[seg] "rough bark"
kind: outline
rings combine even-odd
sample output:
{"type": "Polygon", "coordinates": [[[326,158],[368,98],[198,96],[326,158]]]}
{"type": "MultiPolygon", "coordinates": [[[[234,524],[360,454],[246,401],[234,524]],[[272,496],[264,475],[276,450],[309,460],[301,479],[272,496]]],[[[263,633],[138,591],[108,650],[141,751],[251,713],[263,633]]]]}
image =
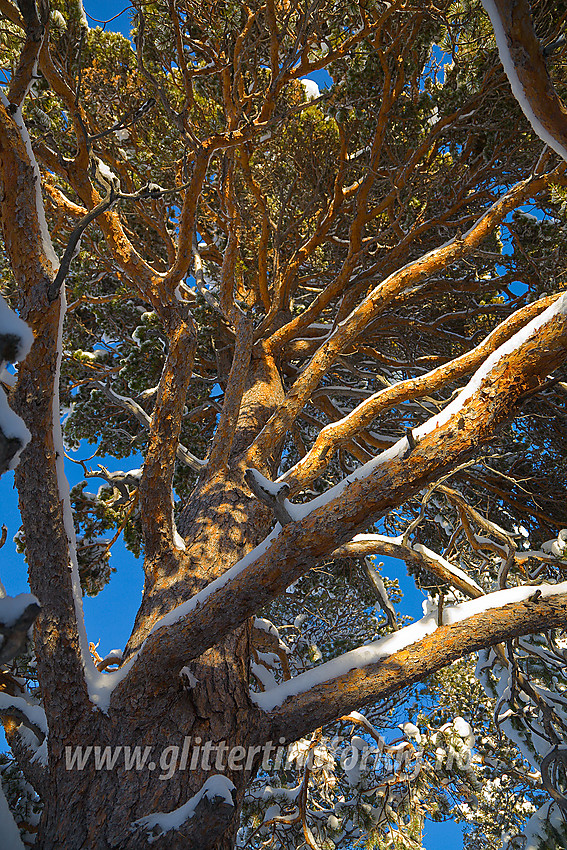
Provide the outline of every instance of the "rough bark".
{"type": "Polygon", "coordinates": [[[34,341],[31,351],[19,368],[17,386],[12,397],[12,407],[23,419],[31,434],[31,440],[22,453],[16,475],[22,518],[25,530],[30,585],[43,606],[35,630],[38,652],[38,673],[47,681],[58,681],[61,688],[46,689],[45,706],[54,740],[61,734],[64,738],[77,722],[87,704],[72,591],[67,537],[64,529],[61,500],[57,482],[55,449],[53,441],[53,406],[57,361],[57,344],[61,305],[59,299],[50,303],[47,294],[54,276],[53,266],[45,254],[36,205],[35,172],[12,116],[0,104],[0,172],[3,190],[2,217],[3,237],[20,293],[20,315],[33,329],[34,341]]]}
{"type": "MultiPolygon", "coordinates": [[[[54,803],[48,807],[38,841],[43,850],[65,847],[71,850],[134,850],[145,844],[145,833],[131,826],[140,817],[180,807],[199,790],[210,774],[218,771],[194,770],[178,771],[167,781],[159,779],[160,770],[124,771],[122,761],[115,770],[97,771],[90,765],[83,771],[65,769],[64,746],[151,746],[155,755],[174,745],[182,749],[185,738],[248,749],[261,723],[262,713],[251,703],[248,692],[249,628],[247,622],[190,663],[190,670],[198,683],[188,689],[179,675],[171,673],[165,687],[128,688],[126,696],[114,701],[107,716],[96,713],[82,719],[51,756],[48,796],[54,803]]],[[[243,485],[238,463],[233,468],[225,467],[212,476],[205,472],[190,500],[183,520],[187,548],[182,558],[166,560],[170,555],[162,551],[158,580],[148,584],[127,651],[134,651],[158,617],[196,592],[249,550],[264,536],[271,520],[270,511],[251,497],[243,485]]],[[[257,766],[256,761],[246,770],[222,771],[235,784],[234,807],[202,801],[193,817],[180,830],[155,838],[155,848],[193,848],[197,850],[229,850],[233,846],[244,791],[257,766]]],[[[244,395],[242,422],[236,430],[235,448],[243,441],[239,429],[256,432],[271,413],[282,392],[277,371],[256,363],[252,370],[271,377],[271,384],[255,381],[253,372],[244,395]]]]}
{"type": "MultiPolygon", "coordinates": [[[[149,689],[139,694],[127,714],[120,707],[105,716],[92,714],[63,743],[69,746],[81,745],[151,747],[155,762],[167,747],[178,746],[181,752],[186,735],[197,741],[247,746],[249,730],[254,726],[247,690],[244,662],[248,652],[246,628],[190,665],[199,684],[187,691],[180,676],[170,678],[170,687],[158,694],[149,689]]],[[[215,772],[213,752],[210,771],[199,769],[178,771],[168,780],[160,780],[161,768],[125,771],[120,760],[114,770],[94,770],[92,760],[84,771],[66,770],[63,756],[50,766],[49,802],[38,840],[41,850],[80,850],[134,849],[146,845],[145,831],[131,828],[136,819],[158,812],[167,812],[182,805],[199,790],[205,781],[215,772]]],[[[192,848],[206,850],[228,850],[233,843],[242,796],[253,771],[225,771],[236,787],[234,807],[218,807],[211,811],[206,806],[177,831],[158,837],[152,845],[158,848],[192,848]]]]}
{"type": "Polygon", "coordinates": [[[142,686],[144,681],[166,682],[169,670],[181,667],[183,656],[179,649],[179,638],[183,636],[185,657],[195,657],[239,625],[259,607],[266,604],[332,551],[449,470],[468,458],[484,443],[490,440],[499,426],[510,417],[522,396],[540,383],[541,376],[564,361],[567,356],[567,321],[564,315],[557,315],[507,357],[499,360],[474,393],[447,422],[424,436],[407,456],[398,455],[360,479],[352,481],[324,505],[316,507],[303,519],[286,525],[264,553],[238,575],[217,590],[183,619],[152,634],[141,651],[128,677],[118,688],[117,695],[142,686]]]}
{"type": "MultiPolygon", "coordinates": [[[[263,134],[276,106],[276,96],[291,77],[279,72],[279,47],[275,17],[271,35],[272,86],[256,121],[205,140],[197,153],[181,207],[179,242],[168,272],[160,276],[132,245],[116,209],[106,211],[99,223],[112,260],[160,316],[171,345],[157,396],[140,492],[146,544],[144,597],[126,650],[127,660],[139,651],[131,671],[115,692],[107,715],[95,710],[87,698],[69,568],[69,549],[57,479],[53,424],[61,302],[48,298],[54,279],[38,220],[34,169],[10,112],[0,106],[0,153],[3,235],[21,297],[21,313],[34,329],[35,343],[19,375],[14,405],[33,434],[17,473],[32,588],[43,608],[36,632],[39,670],[49,728],[49,768],[45,773],[28,764],[28,775],[47,802],[37,844],[43,850],[138,850],[148,838],[134,823],[143,816],[174,810],[196,794],[214,769],[176,770],[168,780],[160,779],[161,768],[125,771],[121,757],[113,770],[96,770],[92,758],[83,770],[66,768],[66,747],[152,747],[152,759],[171,746],[182,748],[185,740],[245,748],[282,737],[290,741],[345,712],[385,696],[472,651],[515,636],[566,624],[566,596],[509,605],[445,627],[382,662],[346,674],[293,698],[269,714],[260,711],[249,698],[250,617],[304,573],[373,522],[475,453],[539,386],[547,373],[565,360],[567,348],[566,316],[559,314],[539,334],[497,365],[455,417],[361,480],[357,480],[300,521],[289,523],[263,556],[178,623],[149,634],[159,618],[207,586],[262,540],[274,522],[270,510],[252,496],[243,479],[247,462],[271,477],[279,463],[282,441],[338,358],[361,338],[371,322],[412,287],[426,286],[431,277],[468,256],[512,211],[561,177],[561,170],[524,179],[484,212],[466,233],[405,264],[394,254],[394,271],[381,276],[358,306],[346,299],[333,331],[323,340],[285,398],[280,376],[281,358],[298,333],[345,290],[361,258],[364,225],[383,212],[382,202],[368,210],[373,166],[358,186],[344,187],[348,147],[344,135],[333,196],[317,232],[305,242],[269,300],[267,263],[268,209],[258,187],[254,196],[264,211],[258,286],[267,314],[254,339],[252,323],[239,318],[233,295],[238,229],[233,220],[223,265],[221,308],[236,337],[222,414],[209,457],[179,523],[186,550],[175,548],[171,490],[177,442],[195,346],[194,330],[174,296],[175,286],[190,269],[200,193],[212,153],[236,148],[263,134]],[[337,212],[356,191],[356,211],[343,270],[304,313],[293,318],[289,303],[302,264],[335,224],[337,212]],[[189,666],[191,679],[179,675],[182,666],[189,666]]],[[[470,371],[543,305],[529,305],[482,346],[420,379],[401,383],[334,428],[327,429],[290,483],[297,491],[327,467],[327,453],[393,405],[438,389],[470,371]]],[[[89,149],[80,99],[54,65],[38,30],[29,31],[11,91],[17,103],[24,95],[38,51],[44,75],[69,112],[77,133],[77,154],[71,162],[44,150],[49,167],[65,178],[88,210],[101,200],[88,177],[89,149]]],[[[233,847],[244,791],[257,766],[254,758],[246,770],[221,770],[235,785],[234,806],[203,801],[181,829],[154,838],[155,849],[229,850],[233,847]]],[[[507,25],[519,68],[541,104],[539,119],[565,143],[565,111],[559,103],[559,125],[548,116],[557,106],[526,16],[507,25]]],[[[388,114],[404,81],[389,78],[372,143],[372,164],[378,160],[388,114]]],[[[19,26],[23,18],[8,0],[0,0],[0,11],[19,26]]],[[[430,150],[430,135],[406,170],[430,150]]],[[[349,43],[370,34],[369,23],[349,43]]],[[[454,117],[439,122],[437,133],[454,117]]]]}
{"type": "Polygon", "coordinates": [[[420,681],[454,661],[480,649],[492,646],[519,635],[536,633],[559,626],[564,626],[567,620],[567,595],[559,595],[548,599],[529,600],[489,610],[452,625],[441,626],[432,634],[383,660],[349,672],[326,683],[314,686],[307,692],[289,698],[270,714],[271,734],[275,740],[282,737],[289,741],[294,740],[299,732],[303,734],[359,707],[384,699],[407,685],[420,681]]]}

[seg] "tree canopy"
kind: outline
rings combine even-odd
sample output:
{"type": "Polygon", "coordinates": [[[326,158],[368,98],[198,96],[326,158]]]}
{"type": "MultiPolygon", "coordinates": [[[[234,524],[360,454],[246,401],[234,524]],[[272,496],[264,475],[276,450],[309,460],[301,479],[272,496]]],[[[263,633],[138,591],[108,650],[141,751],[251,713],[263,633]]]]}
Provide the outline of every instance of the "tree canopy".
{"type": "Polygon", "coordinates": [[[1,374],[0,471],[14,467],[22,521],[17,544],[27,560],[31,596],[0,599],[0,715],[12,753],[1,758],[0,822],[17,848],[215,848],[421,848],[425,818],[465,821],[467,847],[548,850],[565,844],[567,557],[567,322],[566,267],[567,145],[565,4],[554,0],[404,2],[133,0],[131,39],[88,23],[80,0],[0,0],[0,213],[2,225],[0,339],[1,374]],[[99,593],[120,566],[111,548],[121,536],[144,570],[144,594],[124,650],[99,655],[85,632],[80,597],[99,593]],[[423,618],[410,624],[393,559],[403,562],[425,599],[423,618]],[[81,464],[84,480],[70,489],[65,475],[70,463],[81,464]],[[123,471],[109,471],[107,457],[123,459],[123,471]]]}

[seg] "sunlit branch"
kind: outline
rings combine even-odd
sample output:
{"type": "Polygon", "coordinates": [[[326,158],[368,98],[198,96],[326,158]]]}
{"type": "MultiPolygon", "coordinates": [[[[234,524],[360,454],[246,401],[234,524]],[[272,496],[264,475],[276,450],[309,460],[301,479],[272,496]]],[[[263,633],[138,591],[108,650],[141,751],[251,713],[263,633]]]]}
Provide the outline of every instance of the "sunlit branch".
{"type": "Polygon", "coordinates": [[[530,599],[483,611],[453,624],[437,627],[433,633],[386,657],[310,687],[308,691],[289,697],[269,715],[270,731],[274,738],[295,739],[299,729],[304,734],[309,729],[328,722],[344,713],[387,697],[404,686],[422,680],[435,671],[479,649],[493,646],[518,635],[538,633],[556,626],[563,627],[567,619],[567,595],[563,593],[534,601],[530,599]]]}
{"type": "Polygon", "coordinates": [[[429,395],[451,384],[479,366],[492,352],[556,300],[560,296],[548,296],[517,311],[499,326],[475,348],[430,372],[415,378],[400,381],[381,390],[362,402],[346,416],[324,427],[317,437],[314,444],[305,457],[283,475],[280,480],[289,482],[292,493],[317,477],[330,461],[338,445],[352,437],[371,424],[376,417],[390,409],[407,401],[429,395]]]}
{"type": "Polygon", "coordinates": [[[421,284],[430,277],[471,252],[504,219],[507,214],[552,183],[557,181],[563,173],[565,167],[561,166],[543,177],[530,178],[518,183],[488,209],[464,235],[452,238],[445,244],[410,262],[380,283],[345,320],[341,322],[321,346],[299,378],[295,382],[283,403],[270,419],[250,449],[248,456],[249,465],[257,467],[277,437],[287,431],[319,382],[334,362],[336,358],[395,297],[421,284]]]}
{"type": "Polygon", "coordinates": [[[405,437],[399,444],[339,485],[311,508],[302,507],[296,521],[288,523],[278,534],[278,526],[260,547],[256,558],[252,552],[242,566],[237,565],[180,608],[172,623],[159,628],[150,635],[116,694],[118,701],[127,697],[127,692],[136,693],[145,678],[166,684],[172,671],[217,642],[338,547],[346,543],[397,505],[401,504],[473,454],[479,446],[493,438],[496,427],[511,417],[521,396],[567,358],[567,295],[556,309],[549,308],[548,319],[530,334],[520,336],[516,346],[494,362],[486,374],[470,383],[471,391],[449,416],[436,427],[424,429],[415,448],[408,455],[405,437]]]}
{"type": "Polygon", "coordinates": [[[461,568],[456,567],[444,558],[421,544],[404,544],[400,538],[390,538],[376,534],[362,534],[356,536],[352,541],[341,546],[332,553],[332,557],[365,557],[376,556],[397,558],[433,574],[442,582],[454,587],[472,598],[477,598],[485,592],[461,568]]]}
{"type": "Polygon", "coordinates": [[[260,212],[261,220],[261,232],[258,247],[258,295],[266,311],[270,310],[270,296],[268,286],[268,257],[270,226],[270,220],[267,200],[253,177],[250,165],[250,158],[248,150],[244,146],[239,149],[240,161],[244,176],[250,187],[260,212]]]}
{"type": "Polygon", "coordinates": [[[17,7],[8,0],[0,0],[0,11],[10,21],[23,29],[25,26],[24,21],[17,7]]]}

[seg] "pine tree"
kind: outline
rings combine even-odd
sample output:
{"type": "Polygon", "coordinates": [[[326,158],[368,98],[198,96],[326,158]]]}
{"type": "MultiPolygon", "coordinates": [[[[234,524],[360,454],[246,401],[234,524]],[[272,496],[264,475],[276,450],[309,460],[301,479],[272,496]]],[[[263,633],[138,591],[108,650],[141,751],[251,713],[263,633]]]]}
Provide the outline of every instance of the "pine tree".
{"type": "Polygon", "coordinates": [[[18,364],[17,379],[4,367],[1,379],[12,409],[0,407],[0,462],[15,468],[23,526],[18,543],[28,563],[31,597],[1,600],[0,714],[12,752],[0,765],[13,839],[43,848],[257,848],[421,847],[424,817],[461,819],[481,846],[518,845],[523,822],[532,847],[563,847],[565,704],[565,532],[567,301],[565,285],[565,81],[560,2],[424,2],[221,3],[191,0],[134,3],[132,39],[89,25],[80,2],[0,1],[0,38],[5,84],[0,92],[0,157],[3,295],[0,357],[18,364]],[[100,657],[85,635],[80,599],[112,581],[112,545],[120,534],[144,567],[144,593],[125,651],[100,657]],[[377,557],[401,559],[428,596],[422,621],[407,625],[397,583],[377,557]],[[85,479],[69,491],[64,467],[68,451],[78,451],[85,479]],[[108,471],[106,456],[125,460],[123,472],[108,471]]]}

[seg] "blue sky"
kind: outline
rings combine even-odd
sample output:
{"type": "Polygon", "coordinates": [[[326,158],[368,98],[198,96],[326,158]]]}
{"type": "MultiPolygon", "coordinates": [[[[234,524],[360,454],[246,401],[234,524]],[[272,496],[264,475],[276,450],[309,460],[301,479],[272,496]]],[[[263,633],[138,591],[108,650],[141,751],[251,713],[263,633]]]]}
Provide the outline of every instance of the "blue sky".
{"type": "Polygon", "coordinates": [[[109,21],[106,27],[111,30],[121,32],[128,36],[130,29],[130,24],[133,11],[133,7],[127,2],[122,3],[120,0],[99,0],[96,2],[93,0],[87,0],[83,4],[91,26],[106,26],[99,21],[109,21]]]}
{"type": "MultiPolygon", "coordinates": [[[[128,638],[135,615],[140,602],[143,582],[142,564],[128,552],[120,538],[113,547],[111,564],[117,571],[103,591],[95,597],[84,597],[85,620],[89,639],[96,643],[100,640],[99,654],[103,655],[114,648],[123,647],[128,638]]],[[[0,480],[0,503],[2,507],[1,521],[8,527],[8,535],[6,543],[0,551],[0,577],[9,595],[30,591],[27,584],[27,566],[22,555],[16,552],[13,538],[20,526],[21,521],[17,504],[17,494],[13,486],[14,472],[8,472],[0,480]]],[[[142,459],[134,457],[128,460],[117,460],[111,457],[95,459],[111,471],[134,468],[140,465],[142,459]]],[[[84,479],[80,466],[66,460],[66,473],[71,487],[84,479]]],[[[101,479],[88,479],[87,490],[94,492],[104,483],[101,479]]],[[[75,457],[87,457],[93,454],[93,447],[85,444],[84,449],[75,453],[75,457]]],[[[94,461],[89,465],[97,467],[94,461]]]]}

